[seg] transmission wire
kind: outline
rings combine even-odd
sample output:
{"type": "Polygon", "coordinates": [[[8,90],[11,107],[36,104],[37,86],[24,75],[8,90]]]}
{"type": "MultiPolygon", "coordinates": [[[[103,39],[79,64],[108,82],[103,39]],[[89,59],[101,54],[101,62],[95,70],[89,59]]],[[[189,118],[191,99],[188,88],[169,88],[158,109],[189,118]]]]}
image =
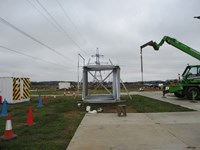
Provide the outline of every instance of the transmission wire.
{"type": "Polygon", "coordinates": [[[41,15],[54,27],[58,30],[60,31],[60,29],[52,22],[51,21],[51,20],[40,11],[30,0],[27,0],[28,3],[41,15]]]}
{"type": "Polygon", "coordinates": [[[75,41],[74,39],[73,41],[73,39],[67,31],[61,26],[51,14],[40,2],[41,1],[37,0],[36,1],[41,7],[49,16],[53,21],[60,29],[60,30],[64,32],[67,36],[74,44],[75,45],[83,52],[87,55],[87,54],[75,41]]]}
{"type": "Polygon", "coordinates": [[[2,45],[0,45],[0,47],[6,50],[17,53],[18,54],[31,58],[35,60],[37,60],[48,63],[55,65],[59,66],[58,65],[61,67],[68,67],[63,65],[62,65],[52,62],[46,60],[36,57],[26,54],[16,50],[12,49],[9,48],[2,45]]]}
{"type": "Polygon", "coordinates": [[[1,17],[0,16],[0,21],[10,27],[16,30],[22,34],[36,42],[50,50],[59,55],[63,57],[69,61],[71,64],[72,62],[72,60],[71,60],[67,57],[62,54],[54,49],[50,47],[44,43],[35,38],[24,31],[18,28],[1,17]]]}
{"type": "Polygon", "coordinates": [[[80,32],[75,24],[70,17],[67,12],[58,0],[55,0],[62,11],[67,19],[68,19],[74,28],[80,36],[82,39],[83,40],[87,42],[88,41],[84,38],[83,37],[82,33],[80,32]]]}

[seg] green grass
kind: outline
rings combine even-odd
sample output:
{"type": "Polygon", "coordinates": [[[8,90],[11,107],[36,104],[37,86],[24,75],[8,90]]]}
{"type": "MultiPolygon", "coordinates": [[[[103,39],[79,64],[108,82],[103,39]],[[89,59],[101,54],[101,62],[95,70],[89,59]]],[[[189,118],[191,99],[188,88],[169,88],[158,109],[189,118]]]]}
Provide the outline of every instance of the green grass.
{"type": "MultiPolygon", "coordinates": [[[[63,95],[65,91],[66,94],[71,94],[75,92],[78,92],[73,90],[70,91],[66,90],[68,91],[60,90],[37,90],[39,91],[35,90],[33,91],[31,91],[31,95],[63,95]]],[[[105,89],[99,88],[97,90],[91,89],[90,89],[87,91],[91,94],[109,94],[105,89]]],[[[138,91],[139,88],[130,88],[127,90],[132,91],[138,91]]],[[[126,93],[125,89],[123,88],[120,89],[121,93],[126,93]]],[[[147,91],[151,91],[156,89],[152,89],[148,88],[150,89],[144,89],[147,91]]],[[[80,89],[79,92],[80,95],[82,93],[82,89],[80,89]]],[[[111,91],[112,93],[112,89],[108,89],[111,91]]]]}
{"type": "MultiPolygon", "coordinates": [[[[69,91],[55,90],[39,90],[37,91],[31,91],[31,95],[63,95],[65,91],[67,94],[68,92],[69,91]]],[[[71,90],[70,93],[73,93],[71,90]]]]}
{"type": "MultiPolygon", "coordinates": [[[[84,115],[81,112],[77,107],[77,101],[71,97],[58,97],[54,101],[52,97],[47,97],[47,105],[41,108],[38,108],[38,97],[33,97],[30,102],[21,104],[11,105],[7,106],[12,118],[12,122],[13,132],[18,135],[17,139],[5,142],[0,141],[0,150],[11,150],[15,149],[24,150],[64,150],[68,145],[84,115]],[[27,119],[28,111],[30,105],[34,106],[33,107],[33,113],[35,125],[28,127],[24,125],[27,119]]],[[[133,100],[129,100],[128,96],[122,96],[121,99],[126,100],[126,105],[131,108],[130,112],[144,113],[147,112],[173,112],[188,111],[192,111],[192,110],[175,105],[163,102],[149,98],[136,95],[133,96],[133,100]]],[[[3,135],[5,128],[6,121],[5,117],[0,117],[0,135],[3,135]]],[[[116,107],[111,106],[106,109],[111,109],[116,113],[116,107]]]]}
{"type": "MultiPolygon", "coordinates": [[[[26,150],[62,150],[66,149],[66,148],[74,134],[77,128],[83,117],[80,113],[77,107],[77,101],[69,97],[60,97],[55,100],[47,98],[47,105],[41,108],[38,108],[38,98],[34,98],[28,103],[19,104],[15,105],[8,105],[8,112],[10,112],[12,118],[12,122],[13,132],[18,135],[17,139],[5,142],[0,141],[0,150],[10,150],[15,149],[26,150]],[[30,105],[34,106],[33,107],[33,113],[35,125],[28,127],[24,125],[27,119],[28,111],[30,105]]],[[[6,118],[0,116],[0,127],[1,135],[3,135],[5,128],[6,118]]]]}
{"type": "Polygon", "coordinates": [[[179,106],[180,105],[169,104],[171,103],[164,102],[150,98],[142,96],[136,95],[133,96],[133,100],[131,100],[126,97],[122,97],[121,99],[126,99],[126,104],[127,106],[131,106],[135,112],[140,113],[145,113],[162,112],[179,112],[190,111],[194,111],[194,110],[179,106]]]}

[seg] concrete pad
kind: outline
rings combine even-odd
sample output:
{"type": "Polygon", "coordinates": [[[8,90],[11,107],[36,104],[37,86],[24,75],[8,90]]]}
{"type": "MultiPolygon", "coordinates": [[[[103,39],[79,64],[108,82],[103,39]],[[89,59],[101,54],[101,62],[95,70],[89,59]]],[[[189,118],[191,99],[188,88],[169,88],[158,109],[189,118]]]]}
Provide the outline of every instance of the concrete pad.
{"type": "Polygon", "coordinates": [[[100,113],[98,114],[86,114],[86,115],[82,121],[80,125],[84,126],[103,125],[123,125],[144,124],[149,124],[153,125],[154,123],[149,117],[144,114],[140,113],[140,114],[133,113],[126,117],[118,117],[117,114],[113,113],[100,113]]]}
{"type": "Polygon", "coordinates": [[[200,113],[198,112],[178,112],[174,113],[155,113],[147,114],[149,118],[150,118],[155,121],[159,124],[164,128],[165,128],[172,134],[183,141],[185,143],[188,145],[193,145],[190,147],[200,147],[200,141],[199,143],[200,137],[200,128],[199,130],[200,124],[200,113]]]}
{"type": "Polygon", "coordinates": [[[174,125],[167,125],[165,126],[171,134],[172,134],[177,138],[179,139],[190,147],[194,149],[200,149],[200,129],[199,131],[200,124],[176,124],[174,125]]]}
{"type": "Polygon", "coordinates": [[[200,124],[200,112],[193,111],[195,112],[176,112],[160,113],[146,113],[146,114],[150,119],[151,117],[151,120],[157,123],[164,124],[200,124]]]}
{"type": "Polygon", "coordinates": [[[128,114],[127,117],[118,117],[117,114],[112,113],[108,114],[86,114],[77,130],[68,147],[67,150],[87,150],[91,149],[100,150],[160,150],[179,150],[200,149],[199,140],[200,139],[199,120],[198,118],[194,119],[195,117],[200,116],[199,112],[195,113],[189,113],[189,115],[181,113],[148,113],[150,114],[136,113],[128,114]],[[187,121],[188,117],[192,117],[194,118],[187,121]]]}

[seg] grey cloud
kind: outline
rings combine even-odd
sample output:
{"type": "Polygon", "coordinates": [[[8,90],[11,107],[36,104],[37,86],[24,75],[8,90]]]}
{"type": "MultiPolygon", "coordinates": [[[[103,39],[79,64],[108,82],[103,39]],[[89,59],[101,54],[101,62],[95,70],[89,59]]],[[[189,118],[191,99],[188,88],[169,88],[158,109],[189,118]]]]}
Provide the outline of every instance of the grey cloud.
{"type": "MultiPolygon", "coordinates": [[[[77,54],[80,53],[88,60],[91,55],[94,55],[98,46],[101,54],[105,55],[104,61],[108,61],[109,57],[115,64],[121,65],[122,79],[125,81],[136,81],[141,80],[140,67],[140,56],[139,51],[141,45],[151,40],[159,42],[164,35],[168,35],[177,39],[198,50],[199,48],[199,41],[200,29],[199,31],[200,20],[192,18],[200,14],[199,10],[200,2],[196,0],[191,1],[183,0],[165,0],[161,1],[157,0],[142,0],[138,1],[134,0],[103,0],[99,1],[95,0],[71,0],[67,1],[63,0],[58,0],[62,5],[79,31],[77,31],[64,14],[57,4],[55,0],[46,1],[40,0],[40,1],[62,27],[67,31],[70,36],[77,44],[76,46],[67,35],[55,27],[49,21],[53,22],[50,18],[47,20],[25,0],[16,1],[8,0],[6,1],[1,1],[0,10],[0,17],[2,17],[21,29],[69,58],[71,61],[65,59],[53,52],[17,32],[0,22],[0,45],[2,45],[39,58],[66,66],[66,67],[57,66],[29,58],[1,49],[0,50],[1,74],[6,73],[31,76],[31,80],[37,81],[48,80],[77,80],[77,54]],[[21,69],[16,69],[17,65],[21,69]],[[77,45],[81,47],[82,51],[77,45]]],[[[161,48],[159,52],[154,52],[152,48],[150,47],[144,49],[144,80],[149,80],[160,79],[165,80],[169,78],[177,78],[177,72],[181,73],[184,69],[187,63],[198,64],[196,60],[174,48],[169,45],[165,44],[161,48]]],[[[36,1],[31,1],[47,18],[48,16],[37,3],[36,1]]]]}

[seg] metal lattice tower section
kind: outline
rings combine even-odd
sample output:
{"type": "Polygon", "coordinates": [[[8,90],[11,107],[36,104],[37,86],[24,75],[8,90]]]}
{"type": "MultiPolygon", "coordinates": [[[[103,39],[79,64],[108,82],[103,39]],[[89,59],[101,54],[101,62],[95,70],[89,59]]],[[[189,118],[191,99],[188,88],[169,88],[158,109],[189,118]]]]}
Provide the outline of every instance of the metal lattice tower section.
{"type": "MultiPolygon", "coordinates": [[[[96,55],[92,55],[92,57],[96,57],[95,65],[101,65],[100,58],[100,57],[104,57],[104,55],[100,55],[99,53],[99,49],[97,47],[96,51],[96,55]]],[[[103,80],[102,77],[101,71],[95,71],[94,77],[95,76],[93,80],[93,82],[97,82],[96,78],[97,79],[99,79],[97,80],[102,81],[103,80]]]]}

